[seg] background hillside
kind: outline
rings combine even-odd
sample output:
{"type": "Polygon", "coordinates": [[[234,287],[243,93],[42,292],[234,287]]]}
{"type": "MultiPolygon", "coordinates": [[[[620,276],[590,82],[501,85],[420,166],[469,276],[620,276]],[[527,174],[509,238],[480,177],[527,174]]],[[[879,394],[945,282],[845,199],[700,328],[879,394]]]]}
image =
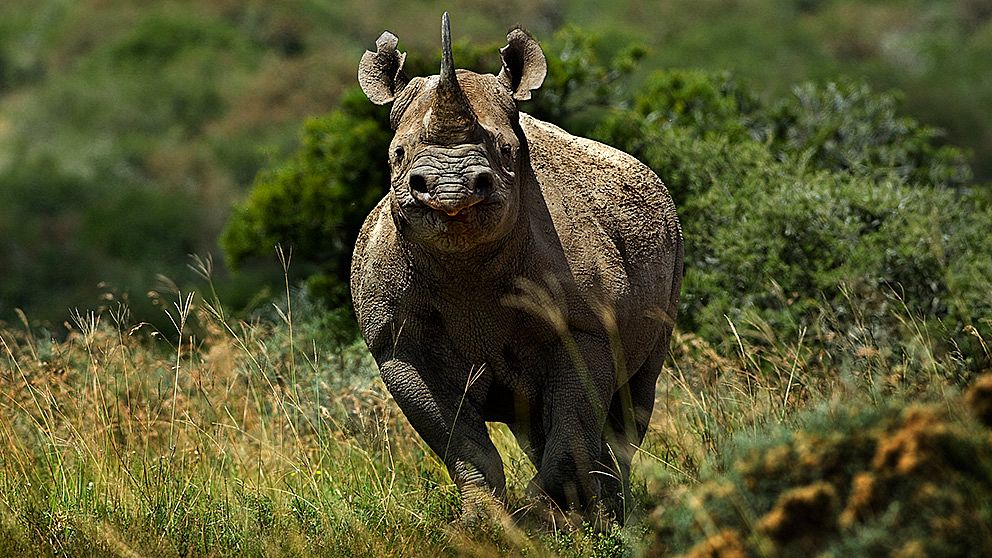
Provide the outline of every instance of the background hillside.
{"type": "MultiPolygon", "coordinates": [[[[23,308],[31,320],[60,325],[70,307],[96,305],[106,292],[129,293],[134,311],[146,319],[158,318],[145,293],[167,287],[160,274],[183,286],[192,277],[185,267],[188,253],[221,255],[216,241],[235,201],[243,198],[259,169],[275,166],[299,145],[302,120],[332,110],[343,91],[354,86],[356,61],[385,27],[397,34],[404,49],[427,58],[437,51],[437,15],[445,7],[455,14],[455,38],[465,44],[498,47],[507,27],[519,23],[547,43],[558,29],[574,26],[584,36],[598,36],[596,47],[605,60],[632,44],[648,49],[626,82],[609,86],[634,88],[656,69],[691,68],[731,71],[764,101],[780,98],[806,79],[822,82],[844,76],[869,83],[876,91],[901,90],[899,111],[946,132],[935,140],[965,147],[978,182],[992,177],[992,6],[983,0],[873,2],[781,0],[674,2],[461,2],[454,6],[433,2],[182,2],[7,0],[0,26],[0,320],[16,320],[14,308],[23,308]]],[[[244,308],[270,283],[277,265],[248,269],[233,278],[220,271],[219,283],[233,305],[244,308]]],[[[499,60],[493,52],[481,65],[494,71],[499,60]]]]}

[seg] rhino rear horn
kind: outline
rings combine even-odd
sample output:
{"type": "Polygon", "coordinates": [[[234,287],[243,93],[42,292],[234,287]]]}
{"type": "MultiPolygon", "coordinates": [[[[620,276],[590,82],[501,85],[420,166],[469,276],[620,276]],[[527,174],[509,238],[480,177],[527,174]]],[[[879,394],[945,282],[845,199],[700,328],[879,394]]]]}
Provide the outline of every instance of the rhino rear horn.
{"type": "Polygon", "coordinates": [[[537,89],[542,85],[547,73],[547,63],[540,45],[528,34],[520,28],[515,28],[508,33],[507,38],[508,44],[500,49],[503,65],[499,77],[512,93],[514,98],[518,100],[527,100],[531,98],[531,91],[537,89]]]}
{"type": "Polygon", "coordinates": [[[397,50],[398,37],[385,30],[376,41],[376,52],[366,51],[360,61],[358,72],[358,79],[362,89],[370,101],[378,105],[382,105],[393,101],[398,93],[407,85],[408,80],[402,69],[407,54],[397,50]]]}

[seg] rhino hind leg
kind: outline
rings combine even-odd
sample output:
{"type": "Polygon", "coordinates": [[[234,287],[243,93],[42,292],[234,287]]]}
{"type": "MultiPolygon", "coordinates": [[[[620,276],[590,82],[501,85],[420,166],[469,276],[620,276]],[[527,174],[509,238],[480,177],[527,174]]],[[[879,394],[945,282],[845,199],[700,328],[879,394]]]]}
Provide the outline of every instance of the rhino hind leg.
{"type": "MultiPolygon", "coordinates": [[[[550,441],[542,461],[542,466],[531,485],[530,490],[546,497],[560,510],[566,512],[577,509],[580,513],[588,513],[591,509],[590,505],[596,502],[600,493],[600,482],[596,475],[590,474],[594,467],[594,458],[590,449],[590,441],[582,440],[577,437],[568,437],[550,441]]],[[[598,453],[598,440],[595,449],[598,453]]]]}
{"type": "Polygon", "coordinates": [[[630,487],[630,472],[631,462],[645,436],[655,403],[656,383],[668,351],[668,335],[664,335],[647,360],[625,385],[614,394],[604,432],[599,467],[601,474],[602,495],[605,511],[622,524],[632,509],[633,502],[630,487]]]}
{"type": "Polygon", "coordinates": [[[601,453],[606,417],[613,391],[612,371],[613,365],[609,337],[575,331],[568,340],[577,351],[569,352],[563,342],[559,353],[550,358],[555,375],[545,382],[541,397],[541,422],[544,443],[540,458],[534,461],[538,471],[528,490],[532,494],[541,496],[561,512],[588,516],[595,515],[601,499],[601,476],[596,474],[601,453]]]}

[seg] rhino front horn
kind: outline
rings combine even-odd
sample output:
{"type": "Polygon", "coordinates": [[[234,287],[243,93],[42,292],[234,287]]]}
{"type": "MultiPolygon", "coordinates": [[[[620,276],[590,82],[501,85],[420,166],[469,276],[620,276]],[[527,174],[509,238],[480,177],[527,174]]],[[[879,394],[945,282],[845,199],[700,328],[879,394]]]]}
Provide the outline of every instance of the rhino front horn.
{"type": "Polygon", "coordinates": [[[427,129],[427,137],[429,141],[442,144],[467,143],[475,133],[477,119],[467,97],[458,82],[453,60],[449,14],[445,12],[442,17],[441,37],[442,41],[442,55],[440,71],[434,99],[431,108],[427,129]]]}

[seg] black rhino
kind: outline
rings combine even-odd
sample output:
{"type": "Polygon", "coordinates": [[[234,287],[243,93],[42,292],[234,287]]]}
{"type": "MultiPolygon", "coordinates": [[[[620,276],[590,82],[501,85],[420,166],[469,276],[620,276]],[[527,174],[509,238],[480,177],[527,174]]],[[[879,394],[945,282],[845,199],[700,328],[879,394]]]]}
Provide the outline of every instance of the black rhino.
{"type": "Polygon", "coordinates": [[[454,69],[447,13],[442,18],[443,54],[439,76],[408,78],[402,70],[405,54],[397,50],[397,38],[385,31],[359,64],[359,82],[373,104],[393,103],[390,119],[395,135],[390,146],[391,189],[366,219],[354,251],[350,286],[361,329],[388,388],[412,425],[444,463],[461,493],[466,514],[484,498],[502,496],[506,486],[502,461],[487,432],[486,421],[506,422],[539,471],[530,486],[564,508],[609,511],[622,522],[632,457],[645,434],[655,399],[655,384],[665,359],[677,309],[683,270],[682,233],[673,202],[663,183],[651,170],[627,154],[519,112],[516,103],[528,99],[546,77],[546,61],[539,44],[521,29],[510,30],[498,76],[454,69]]]}

